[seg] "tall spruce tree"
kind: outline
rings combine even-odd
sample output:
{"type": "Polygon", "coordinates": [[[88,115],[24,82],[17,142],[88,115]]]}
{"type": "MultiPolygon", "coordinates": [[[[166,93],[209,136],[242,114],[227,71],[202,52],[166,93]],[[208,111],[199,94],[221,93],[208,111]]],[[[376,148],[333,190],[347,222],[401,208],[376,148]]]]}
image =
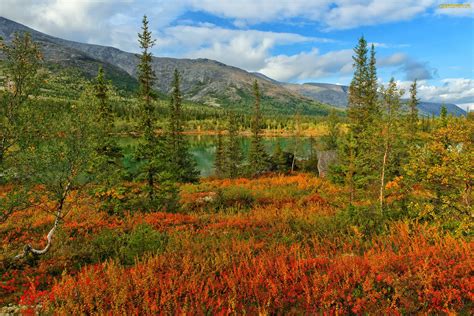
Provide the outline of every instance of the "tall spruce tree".
{"type": "Polygon", "coordinates": [[[141,116],[140,119],[143,132],[142,140],[137,148],[137,158],[142,161],[140,175],[144,176],[146,182],[145,193],[147,194],[148,208],[172,211],[177,208],[177,189],[174,183],[172,175],[169,171],[169,166],[166,162],[166,148],[162,138],[157,137],[155,130],[156,114],[152,87],[156,79],[155,73],[152,67],[152,54],[150,50],[154,45],[151,32],[148,27],[148,21],[146,15],[143,18],[142,32],[138,34],[140,47],[142,50],[138,67],[138,76],[140,87],[140,96],[142,100],[141,116]]]}
{"type": "Polygon", "coordinates": [[[224,173],[226,177],[230,178],[234,178],[238,177],[241,173],[241,168],[243,156],[240,141],[238,137],[238,122],[235,113],[229,113],[228,116],[229,120],[228,125],[228,139],[227,144],[225,147],[225,154],[224,173]]]}
{"type": "Polygon", "coordinates": [[[419,123],[418,110],[419,100],[417,97],[417,80],[414,80],[414,81],[410,87],[410,99],[408,103],[409,109],[408,129],[410,134],[413,136],[415,135],[418,129],[418,121],[419,123]]]}
{"type": "Polygon", "coordinates": [[[152,54],[149,50],[154,46],[155,40],[152,39],[151,31],[149,31],[147,15],[144,15],[142,22],[142,33],[138,33],[139,43],[142,52],[140,58],[140,62],[138,66],[138,76],[140,87],[140,96],[142,100],[141,119],[141,123],[143,131],[142,143],[138,149],[140,158],[144,160],[143,171],[145,174],[147,185],[146,190],[150,204],[155,201],[155,187],[157,175],[159,171],[157,158],[158,154],[157,150],[158,140],[155,134],[155,107],[152,98],[152,86],[157,77],[152,67],[152,54]]]}
{"type": "Polygon", "coordinates": [[[368,48],[367,47],[367,43],[363,36],[359,40],[358,44],[354,49],[353,63],[354,71],[353,78],[349,87],[348,106],[348,114],[350,121],[352,130],[354,131],[356,137],[366,127],[368,116],[368,101],[369,76],[369,69],[367,59],[368,48]]]}
{"type": "Polygon", "coordinates": [[[366,91],[367,97],[367,105],[366,103],[368,117],[369,123],[375,121],[379,118],[380,114],[380,110],[378,100],[378,94],[377,73],[376,66],[375,47],[373,43],[371,46],[369,63],[368,66],[368,74],[367,93],[366,91]]]}
{"type": "Polygon", "coordinates": [[[266,153],[262,139],[262,127],[261,129],[262,119],[260,106],[261,98],[258,82],[255,80],[253,85],[255,101],[254,110],[251,125],[252,137],[250,146],[248,159],[249,167],[249,173],[252,177],[268,170],[269,165],[269,161],[267,153],[266,153]]]}
{"type": "Polygon", "coordinates": [[[384,148],[381,138],[381,111],[377,83],[375,49],[372,44],[370,55],[369,61],[367,55],[368,52],[366,40],[362,36],[354,50],[353,62],[354,70],[354,75],[349,88],[349,106],[348,110],[349,120],[349,129],[350,133],[346,134],[346,138],[343,142],[344,146],[340,146],[339,155],[339,164],[346,163],[347,165],[337,168],[333,168],[334,171],[345,172],[346,183],[349,187],[351,198],[351,203],[355,199],[359,189],[366,196],[371,197],[377,193],[372,189],[377,187],[376,183],[380,175],[380,165],[379,154],[383,155],[384,148]]]}
{"type": "Polygon", "coordinates": [[[80,97],[86,102],[95,103],[94,111],[96,119],[95,121],[96,161],[94,161],[94,172],[97,174],[96,179],[99,184],[99,195],[103,198],[104,206],[110,210],[113,210],[113,200],[111,190],[118,185],[121,179],[121,159],[122,155],[121,150],[117,143],[115,136],[113,135],[115,127],[115,117],[110,100],[111,87],[105,78],[105,74],[101,65],[92,88],[93,95],[95,100],[88,100],[88,95],[87,91],[80,97]]]}
{"type": "Polygon", "coordinates": [[[184,123],[182,109],[182,97],[180,89],[180,77],[177,69],[175,69],[173,78],[170,109],[169,131],[167,137],[168,157],[171,169],[170,170],[175,180],[179,182],[196,182],[199,178],[199,172],[197,169],[196,163],[189,151],[189,143],[184,137],[184,123]]]}

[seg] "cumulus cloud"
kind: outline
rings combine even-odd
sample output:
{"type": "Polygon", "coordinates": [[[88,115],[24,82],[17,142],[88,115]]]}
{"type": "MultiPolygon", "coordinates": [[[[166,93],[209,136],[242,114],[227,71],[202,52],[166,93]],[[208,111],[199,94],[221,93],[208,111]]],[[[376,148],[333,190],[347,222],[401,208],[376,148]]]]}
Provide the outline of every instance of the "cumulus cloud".
{"type": "Polygon", "coordinates": [[[334,74],[348,74],[352,72],[352,50],[348,49],[336,51],[332,51],[325,54],[320,54],[318,48],[313,50],[293,55],[281,55],[269,57],[265,61],[266,65],[258,71],[276,80],[285,81],[291,81],[301,79],[315,78],[322,77],[334,74]]]}
{"type": "Polygon", "coordinates": [[[377,64],[380,67],[396,67],[398,71],[402,72],[405,76],[405,80],[423,80],[432,79],[437,76],[437,70],[429,65],[429,63],[425,62],[418,61],[404,53],[395,53],[395,54],[385,57],[380,58],[377,64]]]}
{"type": "MultiPolygon", "coordinates": [[[[441,79],[439,85],[430,84],[427,80],[422,80],[418,82],[418,94],[421,99],[425,101],[438,102],[452,103],[460,105],[465,108],[468,104],[474,104],[474,79],[458,78],[441,79]]],[[[412,82],[408,81],[398,81],[399,86],[405,89],[406,97],[408,97],[409,88],[412,82]]]]}
{"type": "Polygon", "coordinates": [[[278,45],[286,45],[295,43],[310,42],[331,42],[332,40],[324,38],[305,37],[297,34],[288,33],[265,32],[253,30],[239,30],[222,28],[214,25],[207,24],[198,26],[190,25],[181,25],[167,28],[158,35],[157,46],[160,52],[177,56],[195,58],[206,58],[215,59],[227,64],[253,71],[258,70],[264,66],[272,48],[278,45]]]}

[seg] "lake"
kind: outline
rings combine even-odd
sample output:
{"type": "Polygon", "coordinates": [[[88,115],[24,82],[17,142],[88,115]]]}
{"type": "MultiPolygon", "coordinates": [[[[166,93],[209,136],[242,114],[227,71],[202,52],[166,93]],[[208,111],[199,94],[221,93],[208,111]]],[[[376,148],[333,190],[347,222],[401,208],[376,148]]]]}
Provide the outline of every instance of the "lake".
{"type": "MultiPolygon", "coordinates": [[[[216,149],[217,135],[185,135],[190,144],[190,150],[194,157],[201,174],[204,177],[212,175],[214,171],[214,161],[216,149]]],[[[311,154],[311,143],[314,143],[316,139],[307,137],[263,137],[263,140],[267,153],[271,155],[274,151],[276,144],[279,143],[283,151],[293,151],[296,142],[298,145],[297,158],[308,158],[311,154]]],[[[238,136],[245,156],[248,152],[251,138],[247,136],[238,136]]],[[[122,138],[120,142],[123,147],[129,148],[138,142],[137,138],[126,137],[128,138],[122,138]]],[[[226,142],[226,136],[223,136],[223,141],[226,142]]],[[[130,150],[125,150],[125,152],[130,152],[130,150]]]]}

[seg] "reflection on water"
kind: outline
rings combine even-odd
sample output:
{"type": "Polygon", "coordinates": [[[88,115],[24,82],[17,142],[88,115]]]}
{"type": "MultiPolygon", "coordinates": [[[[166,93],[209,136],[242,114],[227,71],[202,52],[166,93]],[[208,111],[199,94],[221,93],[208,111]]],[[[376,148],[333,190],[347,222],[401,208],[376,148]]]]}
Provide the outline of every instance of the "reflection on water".
{"type": "MultiPolygon", "coordinates": [[[[208,176],[213,174],[214,170],[214,162],[217,139],[217,135],[187,135],[184,137],[188,138],[190,145],[190,150],[196,160],[198,168],[201,172],[201,176],[208,176]]],[[[297,138],[291,137],[264,137],[263,139],[266,150],[270,155],[272,154],[278,141],[283,150],[293,152],[296,144],[297,148],[297,157],[302,158],[306,158],[310,156],[311,152],[311,144],[315,140],[304,137],[297,138]]],[[[245,156],[248,152],[251,138],[249,137],[242,136],[238,138],[245,156]]],[[[123,138],[120,142],[123,147],[131,147],[139,141],[137,139],[129,138],[123,138]]],[[[224,142],[226,137],[227,136],[223,136],[224,142]]]]}

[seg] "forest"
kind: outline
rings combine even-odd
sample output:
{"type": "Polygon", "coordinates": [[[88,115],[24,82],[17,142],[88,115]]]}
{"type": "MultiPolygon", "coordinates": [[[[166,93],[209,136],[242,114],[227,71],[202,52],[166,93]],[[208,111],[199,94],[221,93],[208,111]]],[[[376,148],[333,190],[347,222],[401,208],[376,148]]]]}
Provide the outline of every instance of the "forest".
{"type": "Polygon", "coordinates": [[[253,108],[246,110],[205,106],[185,99],[181,92],[181,73],[175,69],[169,96],[153,89],[158,79],[151,64],[154,38],[145,15],[138,38],[139,49],[138,86],[134,93],[121,90],[108,79],[106,71],[100,66],[94,79],[84,78],[70,70],[53,71],[45,65],[40,47],[25,33],[17,33],[11,43],[0,41],[0,77],[3,87],[0,92],[0,314],[123,314],[144,315],[167,314],[395,314],[472,314],[474,293],[473,250],[474,115],[452,116],[443,107],[439,116],[424,117],[418,110],[417,80],[410,85],[408,102],[394,78],[385,86],[378,84],[376,49],[361,36],[353,50],[354,73],[349,89],[348,111],[324,107],[321,114],[265,112],[266,97],[257,80],[253,84],[253,108]],[[214,172],[210,177],[201,177],[185,134],[216,134],[214,172]],[[297,155],[298,140],[291,149],[276,144],[271,152],[262,143],[268,135],[315,138],[309,158],[297,155]],[[125,135],[135,140],[126,149],[120,139],[125,135]],[[249,150],[243,151],[240,137],[249,137],[249,150]]]}

